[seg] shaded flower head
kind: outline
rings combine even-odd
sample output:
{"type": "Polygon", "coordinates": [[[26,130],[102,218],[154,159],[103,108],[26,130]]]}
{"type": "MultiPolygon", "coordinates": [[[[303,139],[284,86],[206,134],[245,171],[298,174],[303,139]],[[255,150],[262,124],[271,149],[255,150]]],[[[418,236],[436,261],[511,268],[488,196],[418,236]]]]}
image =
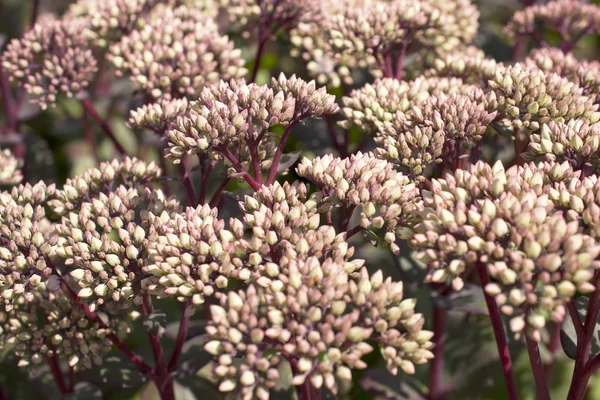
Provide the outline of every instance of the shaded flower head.
{"type": "Polygon", "coordinates": [[[58,96],[63,94],[69,97],[75,96],[85,89],[94,78],[97,68],[97,63],[88,45],[88,39],[82,34],[87,22],[82,19],[68,19],[66,20],[51,20],[41,24],[37,24],[20,39],[13,39],[9,44],[3,56],[3,66],[8,73],[11,82],[21,84],[32,97],[32,101],[36,102],[44,109],[49,106],[55,106],[58,96]]]}
{"type": "Polygon", "coordinates": [[[554,73],[547,73],[534,66],[527,66],[519,63],[508,67],[499,67],[493,80],[489,82],[492,92],[489,98],[489,105],[510,120],[514,127],[524,127],[533,131],[538,130],[541,124],[553,120],[557,122],[566,122],[570,120],[579,118],[591,123],[597,122],[600,118],[600,114],[597,110],[598,106],[594,104],[594,99],[584,95],[581,88],[576,84],[554,73]]]}
{"type": "Polygon", "coordinates": [[[548,124],[541,125],[539,131],[531,135],[527,155],[531,157],[538,155],[544,155],[547,160],[560,162],[567,161],[575,168],[581,168],[586,164],[592,162],[596,165],[598,161],[596,153],[600,144],[600,126],[596,124],[591,125],[582,120],[572,120],[567,123],[550,121],[548,124]]]}
{"type": "Polygon", "coordinates": [[[206,16],[201,10],[188,8],[184,6],[174,8],[166,6],[157,6],[146,18],[139,22],[137,27],[110,48],[109,58],[120,74],[130,75],[135,87],[143,90],[154,98],[196,96],[205,85],[216,82],[220,79],[227,80],[244,76],[246,72],[240,50],[234,48],[233,42],[226,36],[219,34],[217,25],[212,18],[206,16]]]}
{"type": "Polygon", "coordinates": [[[23,177],[21,170],[23,164],[22,160],[16,158],[9,149],[5,149],[0,152],[0,185],[14,185],[18,184],[22,181],[23,177]]]}

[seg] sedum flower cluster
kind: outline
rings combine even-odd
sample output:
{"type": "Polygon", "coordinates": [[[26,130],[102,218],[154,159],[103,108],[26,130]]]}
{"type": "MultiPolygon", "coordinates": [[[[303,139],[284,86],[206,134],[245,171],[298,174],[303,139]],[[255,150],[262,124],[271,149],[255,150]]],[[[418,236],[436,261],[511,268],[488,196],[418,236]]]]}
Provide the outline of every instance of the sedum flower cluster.
{"type": "Polygon", "coordinates": [[[204,87],[221,79],[227,80],[242,77],[247,72],[243,66],[245,62],[240,56],[241,50],[235,49],[232,41],[220,34],[216,22],[201,10],[182,6],[175,8],[167,6],[156,6],[149,15],[117,43],[110,47],[109,59],[117,70],[117,74],[129,74],[136,88],[150,94],[153,98],[195,96],[204,87]]]}
{"type": "Polygon", "coordinates": [[[19,159],[14,156],[12,152],[9,149],[5,149],[0,152],[0,185],[15,185],[21,183],[23,177],[21,169],[23,162],[19,159]]]}
{"type": "Polygon", "coordinates": [[[234,155],[244,168],[254,162],[260,164],[255,172],[269,169],[277,143],[270,131],[274,126],[283,126],[290,129],[306,118],[317,117],[334,113],[339,109],[334,96],[327,94],[324,88],[316,89],[314,81],[306,82],[294,76],[287,78],[282,74],[278,79],[273,79],[270,86],[266,85],[249,84],[243,81],[223,81],[202,90],[198,99],[190,103],[188,111],[177,118],[173,128],[168,131],[169,145],[166,156],[176,163],[185,155],[205,154],[214,159],[227,158],[231,164],[234,155]],[[257,154],[249,153],[252,148],[257,154]]]}
{"type": "Polygon", "coordinates": [[[578,219],[563,211],[554,200],[554,193],[548,193],[544,180],[545,169],[550,169],[550,174],[564,174],[563,166],[557,165],[513,167],[507,170],[499,162],[491,166],[482,161],[465,170],[458,170],[442,179],[433,179],[431,191],[423,192],[423,220],[415,228],[411,242],[419,251],[415,257],[428,266],[428,281],[440,283],[451,283],[456,291],[463,287],[463,276],[473,269],[485,268],[493,281],[483,289],[490,295],[494,296],[502,312],[510,317],[510,330],[516,334],[526,333],[538,341],[541,337],[540,331],[549,320],[561,322],[566,314],[565,305],[577,291],[586,293],[595,288],[592,282],[594,269],[599,267],[597,258],[600,253],[600,247],[592,236],[585,234],[578,219]]]}
{"type": "Polygon", "coordinates": [[[55,105],[59,94],[64,94],[68,97],[75,97],[93,81],[97,68],[97,62],[89,46],[88,39],[81,33],[86,25],[86,21],[82,19],[68,19],[64,20],[50,20],[42,24],[37,24],[20,39],[13,39],[4,51],[2,67],[6,70],[11,81],[23,87],[42,108],[55,105]]]}
{"type": "Polygon", "coordinates": [[[370,276],[364,267],[357,272],[349,271],[345,265],[328,258],[321,260],[310,256],[304,260],[291,259],[281,264],[282,270],[274,275],[268,287],[252,285],[243,291],[232,291],[221,297],[219,305],[211,306],[212,319],[206,329],[211,339],[204,347],[218,360],[212,371],[219,380],[219,389],[224,392],[236,391],[243,398],[269,399],[269,389],[274,387],[279,376],[278,366],[285,358],[292,366],[294,385],[301,385],[308,380],[314,388],[326,387],[337,394],[337,381],[348,381],[352,379],[351,369],[361,369],[367,366],[361,358],[375,349],[365,341],[370,340],[378,345],[389,370],[394,373],[400,368],[408,374],[414,373],[414,365],[424,363],[433,356],[430,350],[432,333],[422,329],[424,321],[422,315],[414,311],[415,302],[411,299],[403,299],[403,285],[388,278],[384,281],[381,271],[370,276]],[[244,357],[241,364],[233,361],[241,353],[244,357]]]}

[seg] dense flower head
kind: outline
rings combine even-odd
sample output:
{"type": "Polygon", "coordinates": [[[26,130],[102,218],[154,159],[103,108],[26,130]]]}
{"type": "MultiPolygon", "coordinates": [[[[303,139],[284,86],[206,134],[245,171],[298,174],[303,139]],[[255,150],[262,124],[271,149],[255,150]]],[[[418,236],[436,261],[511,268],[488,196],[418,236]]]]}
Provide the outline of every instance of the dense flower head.
{"type": "Polygon", "coordinates": [[[368,83],[360,89],[353,90],[349,96],[343,97],[344,106],[341,111],[345,119],[339,124],[345,128],[356,126],[365,132],[373,134],[382,129],[386,121],[393,121],[395,113],[400,112],[404,114],[411,113],[414,106],[420,106],[431,96],[456,93],[470,94],[477,86],[465,84],[462,79],[450,77],[425,77],[421,76],[412,81],[401,81],[391,78],[376,79],[372,84],[368,83]]]}
{"type": "Polygon", "coordinates": [[[169,131],[169,147],[166,155],[177,163],[184,154],[195,154],[208,153],[211,157],[219,158],[221,153],[226,149],[234,154],[248,151],[249,143],[265,153],[260,157],[264,169],[269,168],[271,160],[266,156],[272,153],[275,143],[268,131],[278,125],[294,125],[307,117],[318,117],[336,112],[339,108],[335,102],[335,96],[327,94],[324,88],[316,89],[314,81],[307,83],[293,76],[288,78],[281,74],[278,79],[273,79],[271,86],[266,85],[248,84],[243,81],[221,81],[217,84],[203,89],[198,100],[191,103],[189,113],[178,118],[174,128],[169,131]]]}
{"type": "Polygon", "coordinates": [[[18,304],[15,309],[8,313],[0,312],[0,334],[6,341],[7,345],[14,345],[13,350],[19,360],[18,365],[22,367],[29,366],[33,368],[40,367],[48,357],[55,357],[59,360],[64,360],[75,371],[102,364],[102,359],[112,350],[112,344],[107,337],[109,333],[114,333],[123,338],[127,333],[127,329],[122,322],[116,320],[107,328],[101,327],[96,323],[89,321],[78,307],[74,307],[68,296],[58,289],[47,289],[37,293],[35,298],[32,302],[25,304],[18,304]]]}
{"type": "Polygon", "coordinates": [[[229,279],[235,278],[245,282],[250,276],[250,270],[234,260],[241,254],[236,242],[243,234],[243,229],[225,230],[225,222],[217,217],[217,209],[211,209],[206,205],[201,205],[196,208],[188,207],[184,213],[176,213],[169,218],[164,214],[150,214],[149,219],[150,223],[156,226],[158,234],[150,244],[148,265],[143,266],[143,271],[154,278],[147,286],[148,290],[160,297],[175,297],[182,301],[190,299],[195,306],[204,303],[206,297],[210,297],[217,291],[227,287],[229,279]]]}
{"type": "Polygon", "coordinates": [[[20,183],[23,179],[22,171],[21,170],[23,163],[23,161],[15,157],[12,152],[8,149],[0,150],[0,185],[15,185],[20,183]]]}
{"type": "MultiPolygon", "coordinates": [[[[309,256],[330,257],[338,261],[347,261],[354,255],[354,248],[349,246],[343,234],[338,234],[332,225],[321,224],[322,215],[331,210],[332,206],[321,192],[310,193],[310,187],[297,181],[292,184],[288,183],[263,186],[253,197],[245,196],[239,206],[244,214],[243,219],[245,225],[252,230],[252,237],[242,242],[247,251],[257,253],[254,257],[266,258],[267,264],[257,265],[258,279],[263,276],[262,281],[266,281],[272,275],[268,263],[269,258],[273,261],[284,259],[304,259],[309,256]]],[[[353,270],[360,266],[349,261],[348,267],[353,270]]]]}
{"type": "Polygon", "coordinates": [[[453,2],[393,0],[389,2],[381,1],[366,2],[362,7],[349,7],[344,9],[342,13],[334,16],[328,35],[333,44],[334,49],[361,57],[367,54],[380,58],[401,45],[406,46],[411,43],[417,43],[422,46],[433,47],[437,46],[449,50],[457,46],[462,42],[470,42],[476,33],[478,13],[475,7],[468,1],[451,1],[453,2]]]}
{"type": "Polygon", "coordinates": [[[242,30],[244,36],[250,36],[253,29],[259,24],[265,29],[275,32],[282,28],[289,29],[295,25],[299,21],[304,21],[309,22],[317,19],[322,15],[318,12],[321,0],[218,0],[230,21],[231,27],[235,30],[242,30]]]}
{"type": "Polygon", "coordinates": [[[486,268],[493,281],[484,288],[489,295],[494,295],[502,313],[511,317],[510,328],[517,335],[524,331],[535,340],[540,340],[539,330],[544,327],[548,318],[558,323],[565,317],[565,304],[576,291],[588,292],[593,289],[592,280],[594,268],[600,267],[595,259],[600,253],[600,248],[593,238],[581,232],[579,220],[571,220],[556,207],[551,195],[542,192],[543,178],[534,184],[534,176],[542,177],[540,172],[547,168],[514,167],[506,171],[499,161],[493,166],[479,162],[467,170],[458,170],[442,179],[432,180],[432,191],[423,193],[425,208],[422,214],[423,220],[416,228],[411,243],[419,251],[416,258],[428,265],[427,280],[440,283],[451,283],[456,290],[462,289],[464,273],[473,268],[486,268]]]}
{"type": "Polygon", "coordinates": [[[81,300],[89,304],[92,310],[102,307],[112,310],[128,310],[136,304],[141,304],[151,276],[142,270],[149,246],[155,233],[155,227],[151,222],[150,216],[164,214],[167,219],[178,207],[177,201],[166,199],[161,191],[147,188],[128,188],[122,185],[107,194],[103,193],[81,203],[77,212],[70,211],[55,228],[59,236],[57,254],[65,259],[65,263],[69,268],[69,275],[79,285],[78,295],[81,300]]]}
{"type": "Polygon", "coordinates": [[[0,297],[6,311],[12,310],[16,304],[33,301],[38,290],[44,290],[49,277],[56,273],[47,260],[55,254],[56,239],[53,235],[53,228],[51,223],[46,217],[44,203],[49,195],[54,191],[54,187],[41,182],[33,186],[27,184],[14,187],[11,192],[0,192],[0,297]]]}
{"type": "Polygon", "coordinates": [[[540,34],[548,31],[559,32],[564,39],[580,38],[584,35],[589,34],[595,34],[600,32],[600,9],[597,5],[589,4],[579,1],[561,0],[557,0],[542,4],[536,4],[515,13],[510,21],[506,26],[504,31],[510,41],[514,43],[522,36],[528,36],[536,32],[540,34]]]}
{"type": "Polygon", "coordinates": [[[68,21],[74,18],[80,18],[86,21],[86,25],[82,27],[86,36],[97,46],[101,48],[106,48],[113,43],[118,42],[123,35],[129,34],[132,30],[136,29],[144,18],[161,0],[80,0],[70,5],[64,20],[68,21]]]}
{"type": "Polygon", "coordinates": [[[567,122],[573,119],[583,119],[590,123],[596,123],[600,118],[600,114],[597,110],[598,106],[594,104],[594,98],[583,95],[581,87],[574,83],[554,73],[547,73],[534,66],[529,66],[518,63],[507,67],[498,67],[494,79],[489,82],[492,91],[489,101],[491,106],[512,122],[514,127],[524,127],[534,131],[538,130],[541,124],[553,120],[557,122],[567,122]]]}
{"type": "Polygon", "coordinates": [[[381,146],[374,151],[379,156],[408,168],[413,178],[422,175],[428,164],[441,162],[441,156],[445,148],[451,147],[453,152],[459,151],[464,143],[473,143],[481,140],[483,135],[496,116],[496,112],[487,111],[486,97],[481,89],[468,85],[463,89],[467,94],[454,93],[447,96],[443,94],[431,96],[420,105],[412,105],[411,112],[405,114],[396,112],[391,120],[384,122],[375,141],[381,146]]]}
{"type": "Polygon", "coordinates": [[[179,116],[184,116],[188,113],[189,107],[189,102],[184,96],[183,98],[169,99],[162,98],[158,102],[154,103],[146,104],[130,112],[130,117],[128,121],[129,126],[133,128],[150,130],[164,138],[169,129],[173,128],[179,116]]]}
{"type": "Polygon", "coordinates": [[[297,168],[297,173],[315,184],[319,191],[331,201],[337,201],[351,213],[356,207],[360,207],[360,226],[365,229],[386,229],[385,241],[389,243],[394,253],[399,253],[399,248],[396,243],[395,231],[411,223],[410,214],[420,206],[419,192],[414,182],[410,181],[408,177],[396,171],[393,165],[387,161],[378,159],[371,153],[359,153],[344,159],[335,158],[331,155],[320,157],[310,160],[304,158],[297,168]]]}
{"type": "Polygon", "coordinates": [[[591,125],[582,120],[572,120],[567,123],[550,121],[548,124],[542,124],[539,131],[530,136],[530,142],[528,148],[528,156],[544,155],[547,160],[560,162],[567,161],[575,168],[582,168],[585,164],[593,162],[596,166],[598,162],[596,153],[600,145],[600,126],[596,124],[591,125]]]}
{"type": "Polygon", "coordinates": [[[243,66],[245,62],[240,56],[242,50],[236,49],[227,36],[220,35],[216,22],[201,11],[183,6],[175,8],[167,6],[157,6],[142,22],[118,43],[110,47],[109,59],[116,68],[118,74],[130,75],[135,87],[140,89],[154,98],[196,96],[203,87],[222,79],[227,80],[242,77],[247,72],[243,66]]]}
{"type": "Polygon", "coordinates": [[[110,192],[117,185],[124,185],[130,188],[136,188],[140,185],[147,185],[160,176],[162,172],[154,162],[147,163],[134,157],[126,157],[122,160],[113,159],[113,161],[101,163],[98,168],[91,168],[86,170],[80,175],[66,181],[62,188],[54,193],[54,198],[47,202],[50,208],[56,215],[64,215],[71,211],[77,210],[83,202],[88,201],[104,192],[110,192]]]}
{"type": "Polygon", "coordinates": [[[211,306],[212,319],[206,329],[211,339],[204,348],[216,358],[212,371],[222,392],[236,392],[243,398],[267,399],[279,376],[278,366],[285,358],[293,366],[293,385],[302,385],[307,379],[316,388],[325,387],[337,394],[337,381],[352,380],[351,369],[361,369],[367,366],[360,358],[374,350],[366,341],[370,339],[379,345],[389,370],[396,375],[398,368],[409,374],[414,373],[414,364],[424,363],[434,355],[430,352],[432,332],[423,330],[423,315],[414,312],[415,300],[403,298],[403,285],[388,278],[384,280],[381,271],[370,276],[364,267],[358,274],[351,275],[346,272],[343,264],[327,259],[309,258],[305,260],[289,260],[270,287],[251,286],[241,291],[232,291],[220,297],[220,304],[211,306]],[[236,358],[241,356],[242,360],[236,363],[236,358]]]}
{"type": "Polygon", "coordinates": [[[321,85],[326,85],[337,88],[343,84],[351,85],[354,81],[352,74],[353,70],[360,67],[364,68],[375,63],[372,56],[358,58],[353,55],[339,53],[334,50],[332,42],[327,39],[326,34],[331,27],[334,16],[342,11],[344,6],[352,7],[362,2],[358,0],[345,0],[341,1],[329,0],[322,0],[312,12],[321,14],[319,18],[307,20],[300,20],[295,28],[290,31],[291,56],[301,56],[306,63],[307,72],[321,85]]]}
{"type": "Polygon", "coordinates": [[[579,85],[583,90],[584,94],[593,98],[595,103],[598,104],[600,95],[600,62],[596,61],[584,61],[580,63],[576,73],[579,85]]]}
{"type": "Polygon", "coordinates": [[[32,101],[36,102],[44,109],[49,106],[54,106],[60,94],[70,97],[76,96],[90,84],[97,70],[97,62],[88,46],[88,40],[82,32],[86,25],[86,21],[81,19],[71,19],[67,20],[50,20],[41,24],[37,24],[20,39],[12,39],[3,55],[3,67],[7,72],[11,82],[21,85],[32,97],[32,101]]]}
{"type": "Polygon", "coordinates": [[[412,69],[417,70],[425,76],[451,77],[460,78],[466,83],[477,84],[487,87],[487,82],[494,74],[497,65],[496,61],[490,58],[486,58],[485,53],[477,47],[469,45],[470,46],[461,46],[446,52],[442,50],[436,49],[432,51],[425,52],[412,69]]]}
{"type": "Polygon", "coordinates": [[[576,81],[577,77],[577,71],[580,63],[579,62],[572,53],[566,53],[559,49],[550,47],[546,48],[533,49],[525,61],[525,65],[535,66],[546,72],[555,73],[572,81],[576,81]]]}

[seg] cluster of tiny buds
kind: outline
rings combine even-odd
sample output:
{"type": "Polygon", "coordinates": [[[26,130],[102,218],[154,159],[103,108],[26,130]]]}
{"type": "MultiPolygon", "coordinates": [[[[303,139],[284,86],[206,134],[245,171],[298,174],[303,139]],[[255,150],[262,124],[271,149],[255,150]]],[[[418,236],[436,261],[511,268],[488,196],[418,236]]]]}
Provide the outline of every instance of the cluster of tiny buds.
{"type": "Polygon", "coordinates": [[[118,75],[130,75],[135,87],[140,89],[154,98],[176,98],[188,96],[197,96],[202,88],[221,79],[226,80],[240,78],[246,74],[246,70],[243,66],[245,62],[241,57],[241,50],[235,49],[233,43],[225,36],[220,35],[215,21],[198,9],[190,9],[184,6],[175,8],[160,5],[154,8],[148,17],[139,22],[137,27],[110,48],[109,59],[115,67],[118,75]]]}
{"type": "Polygon", "coordinates": [[[415,258],[428,265],[428,281],[440,283],[451,282],[456,291],[462,288],[464,275],[473,268],[486,268],[493,282],[485,287],[486,292],[496,298],[502,312],[511,317],[510,328],[517,336],[525,331],[532,339],[541,340],[540,331],[549,319],[559,323],[565,316],[565,304],[577,290],[584,293],[594,289],[592,282],[595,269],[600,265],[595,260],[600,253],[600,247],[593,238],[586,233],[585,225],[568,213],[563,213],[559,198],[550,188],[544,189],[544,183],[554,181],[553,175],[566,173],[563,164],[557,168],[551,164],[537,167],[533,164],[506,170],[498,162],[492,167],[480,161],[468,170],[458,170],[442,179],[433,179],[431,192],[423,192],[424,206],[421,223],[415,228],[411,242],[418,250],[415,258]]]}
{"type": "Polygon", "coordinates": [[[495,76],[489,83],[492,90],[488,99],[488,108],[496,110],[511,121],[515,128],[524,127],[534,131],[538,130],[541,123],[547,123],[552,120],[559,122],[567,122],[573,119],[582,119],[591,124],[598,122],[600,118],[600,112],[597,111],[598,105],[594,104],[594,98],[584,95],[581,87],[565,78],[553,73],[548,73],[534,66],[518,63],[508,67],[498,67],[495,76]]]}
{"type": "Polygon", "coordinates": [[[414,364],[421,364],[432,358],[431,347],[432,332],[423,330],[423,316],[414,311],[415,303],[414,299],[404,299],[402,282],[395,283],[389,278],[384,280],[381,271],[370,276],[363,267],[358,274],[347,274],[344,265],[331,260],[310,257],[305,260],[290,260],[275,277],[270,287],[250,285],[246,290],[229,292],[220,296],[219,305],[211,306],[211,320],[206,329],[212,340],[205,345],[205,349],[215,356],[216,362],[212,370],[222,392],[237,392],[242,398],[249,399],[255,396],[261,399],[269,399],[269,389],[274,387],[279,376],[278,368],[283,361],[290,363],[293,373],[292,385],[301,385],[308,379],[314,388],[325,387],[337,394],[338,382],[352,380],[351,369],[361,369],[367,367],[361,357],[373,351],[373,347],[365,341],[370,339],[379,344],[388,368],[394,375],[400,367],[407,374],[414,374],[414,364]],[[242,363],[233,363],[233,357],[243,355],[242,363]]]}
{"type": "Polygon", "coordinates": [[[23,177],[21,169],[23,164],[22,160],[16,158],[10,150],[11,149],[5,149],[0,151],[0,185],[16,185],[20,183],[23,179],[23,177]]]}
{"type": "Polygon", "coordinates": [[[515,42],[524,36],[530,36],[536,33],[541,36],[546,32],[551,31],[559,33],[563,39],[580,38],[587,34],[597,34],[600,30],[600,7],[594,4],[587,4],[581,1],[559,0],[550,1],[545,4],[535,4],[515,13],[510,21],[503,30],[510,41],[515,42]]]}
{"type": "MultiPolygon", "coordinates": [[[[183,155],[207,153],[214,158],[221,158],[223,153],[230,153],[243,156],[251,145],[268,156],[276,146],[273,136],[268,134],[269,130],[276,125],[293,126],[308,117],[316,117],[337,112],[339,108],[335,102],[335,96],[327,94],[325,88],[317,89],[314,82],[306,82],[294,76],[287,78],[282,74],[271,82],[271,87],[264,85],[248,84],[243,81],[221,81],[217,84],[203,89],[198,99],[190,103],[188,113],[177,118],[175,125],[169,132],[169,146],[166,156],[178,163],[183,155]]],[[[270,167],[270,160],[262,157],[263,168],[270,167]]]]}
{"type": "Polygon", "coordinates": [[[46,21],[42,24],[37,24],[20,39],[12,39],[3,55],[3,62],[2,66],[7,72],[11,82],[22,85],[32,98],[43,109],[49,106],[55,106],[60,94],[72,97],[79,95],[82,90],[86,88],[93,79],[97,69],[97,63],[88,44],[88,39],[84,36],[83,31],[86,25],[86,21],[81,19],[70,19],[66,20],[52,20],[46,21]]]}
{"type": "Polygon", "coordinates": [[[385,242],[389,244],[395,254],[399,253],[399,248],[396,242],[396,231],[406,227],[411,221],[410,214],[420,207],[419,191],[414,182],[396,170],[392,164],[384,160],[378,159],[371,153],[364,154],[360,152],[345,159],[335,158],[331,155],[316,158],[311,161],[305,158],[301,162],[297,168],[298,175],[308,179],[331,201],[337,200],[350,214],[356,207],[360,207],[360,226],[364,229],[377,229],[385,228],[385,242]]]}

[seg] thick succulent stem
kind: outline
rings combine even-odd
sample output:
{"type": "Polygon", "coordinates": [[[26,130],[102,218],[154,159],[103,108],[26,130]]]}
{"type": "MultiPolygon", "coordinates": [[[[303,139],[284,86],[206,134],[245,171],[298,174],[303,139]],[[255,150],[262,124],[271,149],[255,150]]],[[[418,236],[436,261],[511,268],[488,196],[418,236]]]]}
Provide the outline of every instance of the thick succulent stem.
{"type": "Polygon", "coordinates": [[[48,357],[48,365],[53,376],[54,380],[58,387],[61,394],[64,395],[72,392],[67,385],[64,379],[64,377],[57,359],[55,355],[51,357],[48,357]]]}
{"type": "Polygon", "coordinates": [[[445,309],[435,306],[433,308],[433,326],[432,328],[434,335],[432,339],[435,344],[433,349],[434,357],[430,364],[428,380],[429,392],[429,400],[441,400],[445,398],[444,383],[444,352],[446,337],[446,325],[447,313],[445,309]]]}
{"type": "Polygon", "coordinates": [[[183,306],[181,319],[177,336],[175,346],[168,364],[167,371],[170,373],[176,370],[179,360],[187,335],[189,326],[190,318],[189,311],[190,303],[188,300],[183,306]]]}
{"type": "MultiPolygon", "coordinates": [[[[569,391],[568,400],[581,400],[584,396],[592,373],[600,367],[600,361],[595,358],[588,363],[591,347],[591,343],[595,330],[597,320],[600,313],[600,289],[596,289],[590,296],[585,322],[583,324],[581,334],[577,335],[577,347],[575,361],[575,366],[569,391]]],[[[599,279],[598,272],[595,275],[595,281],[599,279]]],[[[577,321],[573,324],[577,327],[577,321]]],[[[571,316],[573,314],[570,308],[571,316]]]]}
{"type": "Polygon", "coordinates": [[[189,172],[183,159],[179,164],[179,171],[181,176],[183,180],[185,191],[187,204],[190,206],[196,204],[194,187],[193,186],[189,172]]]}
{"type": "Polygon", "coordinates": [[[526,339],[527,348],[537,391],[537,398],[540,400],[551,400],[544,372],[544,367],[540,355],[539,350],[538,343],[531,339],[526,335],[525,339],[526,339]]]}
{"type": "Polygon", "coordinates": [[[238,173],[241,174],[246,181],[255,191],[259,190],[261,186],[245,169],[237,159],[231,152],[228,148],[222,146],[219,150],[225,157],[233,166],[238,173]]]}
{"type": "Polygon", "coordinates": [[[512,368],[512,361],[507,341],[506,335],[499,310],[494,298],[485,292],[486,285],[491,282],[485,264],[479,262],[476,269],[478,273],[492,325],[501,363],[509,399],[514,400],[518,399],[518,394],[512,368]]]}
{"type": "Polygon", "coordinates": [[[257,51],[255,58],[254,63],[253,69],[251,75],[250,83],[254,83],[256,79],[257,75],[264,52],[267,43],[270,37],[270,33],[268,30],[264,31],[261,28],[259,31],[259,39],[257,51]]]}
{"type": "Polygon", "coordinates": [[[268,176],[266,182],[267,185],[274,183],[277,175],[279,165],[287,139],[291,130],[301,118],[291,121],[289,125],[285,129],[283,133],[275,153],[273,161],[269,171],[268,176]]]}
{"type": "Polygon", "coordinates": [[[126,151],[118,141],[115,136],[107,122],[99,116],[92,103],[89,97],[84,97],[81,102],[85,110],[90,117],[95,120],[105,134],[113,144],[117,152],[121,155],[125,155],[128,153],[126,151]]]}

